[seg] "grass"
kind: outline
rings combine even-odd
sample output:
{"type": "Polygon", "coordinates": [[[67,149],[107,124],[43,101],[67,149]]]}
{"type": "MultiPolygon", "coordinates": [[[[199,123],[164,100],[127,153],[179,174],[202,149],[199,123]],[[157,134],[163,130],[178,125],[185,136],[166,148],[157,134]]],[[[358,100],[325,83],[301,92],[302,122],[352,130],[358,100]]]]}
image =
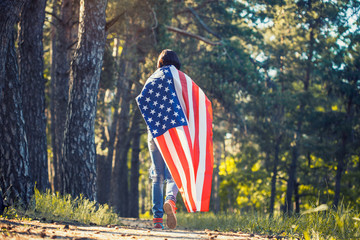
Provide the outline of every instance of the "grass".
{"type": "Polygon", "coordinates": [[[50,189],[43,193],[39,192],[39,190],[35,189],[35,193],[33,197],[31,206],[25,210],[19,207],[7,209],[4,216],[6,218],[22,218],[19,216],[26,216],[31,219],[43,219],[56,221],[75,222],[87,224],[105,225],[120,224],[118,215],[107,205],[101,205],[93,201],[88,200],[82,196],[73,199],[70,195],[61,196],[59,193],[51,193],[50,189]]]}
{"type": "Polygon", "coordinates": [[[291,217],[283,216],[276,216],[270,219],[268,215],[253,212],[244,214],[233,214],[195,213],[178,213],[178,225],[191,229],[206,229],[222,231],[237,231],[267,235],[295,239],[360,239],[360,223],[359,212],[342,206],[337,210],[330,209],[325,205],[321,205],[320,207],[307,211],[300,215],[291,217]]]}
{"type": "MultiPolygon", "coordinates": [[[[333,239],[360,239],[360,213],[356,210],[342,205],[336,210],[328,208],[325,204],[304,212],[300,215],[289,217],[282,215],[277,215],[271,218],[266,214],[254,212],[231,214],[222,213],[218,214],[210,213],[178,213],[177,216],[179,226],[194,230],[203,230],[205,229],[223,231],[236,231],[274,236],[278,238],[285,237],[291,239],[324,239],[328,240],[333,239]]],[[[35,193],[33,197],[33,203],[26,211],[19,208],[7,208],[4,218],[30,219],[43,219],[56,221],[75,222],[87,224],[93,223],[98,225],[119,224],[119,218],[108,205],[101,205],[93,201],[90,201],[81,196],[77,198],[73,198],[69,195],[62,196],[57,193],[46,192],[42,193],[35,189],[35,193]]],[[[140,217],[151,218],[150,213],[140,217]]]]}

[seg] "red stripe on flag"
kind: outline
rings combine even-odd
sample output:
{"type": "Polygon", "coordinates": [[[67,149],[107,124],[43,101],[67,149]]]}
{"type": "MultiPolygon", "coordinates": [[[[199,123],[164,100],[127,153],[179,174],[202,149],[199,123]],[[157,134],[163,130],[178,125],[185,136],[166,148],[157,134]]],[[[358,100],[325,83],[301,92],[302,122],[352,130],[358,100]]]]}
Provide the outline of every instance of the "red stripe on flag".
{"type": "Polygon", "coordinates": [[[194,136],[193,162],[195,175],[195,179],[197,179],[197,174],[199,163],[199,154],[200,156],[199,149],[199,104],[202,104],[200,103],[199,102],[199,88],[193,81],[192,86],[192,94],[193,108],[195,124],[195,138],[194,136]]]}
{"type": "Polygon", "coordinates": [[[206,102],[207,114],[206,118],[207,124],[207,132],[206,153],[206,161],[204,181],[204,186],[202,194],[201,204],[201,208],[200,211],[209,211],[210,198],[211,192],[212,179],[213,171],[213,161],[214,163],[213,154],[212,127],[212,110],[211,103],[206,97],[206,102]]]}
{"type": "MultiPolygon", "coordinates": [[[[186,177],[186,182],[187,180],[186,186],[188,193],[190,202],[192,209],[192,211],[196,211],[196,205],[194,199],[195,196],[192,195],[192,188],[196,187],[192,185],[191,180],[190,167],[184,151],[184,147],[186,148],[187,143],[182,143],[180,139],[176,128],[175,128],[168,130],[174,145],[179,159],[184,172],[186,177]]],[[[183,126],[186,127],[187,129],[187,126],[183,126]]]]}
{"type": "Polygon", "coordinates": [[[187,83],[186,78],[183,72],[179,71],[178,71],[181,84],[182,88],[182,92],[183,98],[185,102],[186,110],[186,116],[188,120],[189,118],[189,99],[187,87],[187,83]]]}

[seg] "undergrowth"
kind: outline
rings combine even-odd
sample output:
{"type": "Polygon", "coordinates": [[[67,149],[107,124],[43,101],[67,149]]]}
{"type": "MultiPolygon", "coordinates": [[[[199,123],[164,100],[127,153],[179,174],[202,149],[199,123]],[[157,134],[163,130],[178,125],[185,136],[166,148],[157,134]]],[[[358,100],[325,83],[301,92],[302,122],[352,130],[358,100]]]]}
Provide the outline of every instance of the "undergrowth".
{"type": "Polygon", "coordinates": [[[223,231],[237,231],[289,238],[292,239],[356,239],[360,239],[360,220],[358,211],[342,206],[337,210],[329,209],[325,204],[321,206],[305,212],[303,214],[291,217],[280,215],[269,218],[269,215],[254,212],[241,214],[227,214],[223,213],[219,214],[209,213],[179,213],[177,218],[178,220],[178,225],[190,229],[198,230],[205,229],[223,231]]]}
{"type": "MultiPolygon", "coordinates": [[[[237,213],[228,214],[224,213],[215,214],[211,212],[207,213],[178,213],[177,216],[179,226],[194,230],[202,230],[206,229],[222,231],[237,231],[281,237],[285,237],[291,239],[324,239],[328,240],[337,239],[360,239],[360,215],[359,211],[342,205],[336,210],[329,208],[325,205],[320,205],[319,207],[306,211],[299,215],[289,217],[285,215],[277,215],[270,218],[269,215],[257,212],[237,213]]],[[[89,224],[93,223],[98,225],[119,224],[119,218],[108,205],[101,205],[82,196],[73,199],[70,195],[61,196],[59,193],[51,193],[49,189],[43,194],[36,189],[33,198],[32,203],[27,210],[21,210],[21,208],[8,208],[4,217],[25,219],[43,219],[57,221],[75,221],[81,223],[89,224]]],[[[150,214],[146,214],[146,218],[150,217],[150,214]]]]}
{"type": "Polygon", "coordinates": [[[82,196],[73,199],[69,194],[63,196],[58,193],[53,193],[49,190],[43,193],[36,189],[30,205],[26,210],[20,207],[7,209],[4,216],[8,218],[22,218],[25,216],[32,219],[46,219],[46,220],[71,222],[73,221],[86,224],[108,225],[109,224],[119,224],[119,217],[107,204],[103,205],[99,204],[94,201],[90,201],[82,196]]]}

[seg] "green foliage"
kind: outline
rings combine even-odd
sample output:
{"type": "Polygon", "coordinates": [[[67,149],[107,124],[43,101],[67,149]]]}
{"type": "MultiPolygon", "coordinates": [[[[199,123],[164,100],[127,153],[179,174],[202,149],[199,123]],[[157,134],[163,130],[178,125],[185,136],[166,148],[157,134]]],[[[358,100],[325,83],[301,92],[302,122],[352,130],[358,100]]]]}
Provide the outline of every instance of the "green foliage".
{"type": "Polygon", "coordinates": [[[35,193],[33,197],[33,205],[26,210],[25,214],[33,218],[39,219],[44,218],[48,220],[65,221],[74,221],[87,224],[94,223],[98,225],[119,224],[119,220],[118,217],[108,205],[101,205],[93,201],[91,201],[81,196],[74,199],[69,195],[62,196],[58,193],[53,193],[49,190],[42,194],[39,190],[35,189],[35,193]]]}
{"type": "Polygon", "coordinates": [[[258,156],[256,150],[252,148],[244,148],[242,153],[235,158],[231,157],[227,157],[219,166],[219,175],[221,180],[220,189],[221,209],[225,211],[228,210],[230,204],[232,208],[245,210],[246,209],[260,209],[266,206],[266,202],[269,197],[269,176],[261,166],[261,156],[258,156]]]}
{"type": "MultiPolygon", "coordinates": [[[[275,176],[275,215],[281,209],[284,203],[290,163],[293,157],[293,148],[297,149],[296,182],[299,191],[292,201],[298,197],[299,211],[311,209],[311,202],[333,204],[339,158],[344,158],[345,167],[342,172],[340,197],[347,203],[355,205],[360,203],[360,164],[359,160],[360,152],[360,86],[359,1],[292,1],[208,1],[198,0],[176,1],[157,0],[139,1],[127,0],[121,1],[109,0],[107,10],[108,21],[122,15],[108,30],[108,37],[100,86],[107,93],[99,94],[96,131],[97,153],[105,156],[109,147],[107,133],[113,121],[114,113],[122,110],[115,98],[119,80],[125,79],[133,85],[129,99],[131,115],[137,107],[134,98],[149,75],[155,70],[157,56],[163,48],[171,48],[177,52],[182,63],[182,69],[201,87],[212,102],[214,111],[214,145],[226,143],[214,161],[219,168],[219,188],[212,191],[219,198],[221,211],[228,212],[253,209],[268,213],[272,176],[275,176]],[[184,35],[166,30],[166,26],[172,26],[222,44],[214,46],[184,35]],[[213,33],[207,31],[197,17],[189,9],[195,10],[200,19],[213,33]]],[[[140,199],[143,216],[148,216],[151,203],[148,170],[150,162],[145,134],[141,140],[140,173],[140,199]]],[[[50,79],[50,23],[46,22],[45,36],[45,78],[50,79]]],[[[309,228],[299,232],[306,240],[321,234],[315,228],[309,228]]],[[[252,222],[251,230],[261,220],[260,216],[252,222]]],[[[48,205],[45,209],[51,216],[51,209],[48,205]]],[[[276,221],[266,223],[275,227],[276,221]]],[[[146,127],[142,124],[141,129],[145,133],[146,127]]],[[[63,202],[71,201],[62,196],[63,202]]],[[[93,207],[89,201],[86,206],[93,207]]],[[[203,224],[208,226],[209,220],[203,224]]]]}
{"type": "MultiPolygon", "coordinates": [[[[332,205],[339,194],[335,192],[335,186],[339,186],[339,179],[336,183],[336,175],[341,176],[341,197],[346,203],[355,204],[359,201],[359,192],[355,184],[359,178],[359,164],[357,160],[359,153],[359,76],[358,31],[359,25],[354,22],[353,30],[350,30],[349,13],[357,10],[358,1],[341,2],[303,1],[290,1],[253,1],[248,8],[234,7],[244,18],[237,19],[236,25],[245,22],[250,32],[257,32],[260,36],[250,34],[253,40],[256,36],[258,41],[247,41],[250,38],[232,33],[232,47],[236,49],[245,41],[242,52],[249,52],[256,68],[241,63],[239,74],[231,70],[232,63],[224,61],[213,75],[218,78],[215,84],[219,101],[225,109],[226,116],[235,115],[234,123],[222,131],[224,140],[227,133],[232,133],[231,147],[236,149],[224,148],[220,163],[220,188],[221,210],[230,212],[234,209],[248,209],[267,210],[272,189],[270,183],[275,173],[275,211],[283,208],[287,186],[294,186],[287,183],[292,169],[296,169],[295,182],[297,189],[291,191],[294,197],[290,201],[298,203],[297,211],[308,209],[318,197],[320,203],[332,205]],[[240,86],[229,85],[224,79],[232,79],[220,71],[234,73],[234,79],[240,86]],[[234,101],[237,92],[243,96],[244,101],[234,101]],[[251,75],[250,81],[244,81],[242,76],[251,75]],[[231,99],[231,109],[225,104],[231,99]],[[290,165],[296,155],[296,165],[290,165]],[[249,154],[249,149],[255,153],[249,154]]],[[[216,116],[214,128],[219,128],[217,122],[222,116],[216,116]]],[[[360,15],[354,14],[351,18],[355,21],[360,15]]],[[[230,117],[224,121],[230,122],[234,119],[230,117]]]]}
{"type": "Polygon", "coordinates": [[[184,228],[201,230],[206,229],[222,231],[237,231],[275,236],[279,236],[292,238],[309,239],[351,239],[360,237],[360,225],[359,212],[355,210],[343,206],[337,210],[330,209],[326,206],[322,205],[318,207],[297,216],[290,217],[283,215],[278,215],[272,218],[265,214],[253,211],[228,214],[223,213],[219,214],[209,213],[196,213],[188,214],[182,213],[178,214],[178,225],[184,228]]]}

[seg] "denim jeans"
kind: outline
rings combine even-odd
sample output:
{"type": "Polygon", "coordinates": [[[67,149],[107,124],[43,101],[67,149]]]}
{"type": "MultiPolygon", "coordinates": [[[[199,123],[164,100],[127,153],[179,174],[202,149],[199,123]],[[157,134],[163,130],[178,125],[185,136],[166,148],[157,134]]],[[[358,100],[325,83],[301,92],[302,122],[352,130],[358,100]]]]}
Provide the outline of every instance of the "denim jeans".
{"type": "Polygon", "coordinates": [[[152,138],[150,132],[149,134],[148,141],[148,145],[151,159],[152,163],[151,167],[149,171],[152,182],[152,201],[153,205],[152,209],[154,218],[163,218],[163,209],[164,195],[163,191],[164,187],[164,180],[166,183],[166,196],[165,200],[173,200],[176,204],[176,198],[178,191],[178,189],[164,161],[161,154],[152,138]]]}

